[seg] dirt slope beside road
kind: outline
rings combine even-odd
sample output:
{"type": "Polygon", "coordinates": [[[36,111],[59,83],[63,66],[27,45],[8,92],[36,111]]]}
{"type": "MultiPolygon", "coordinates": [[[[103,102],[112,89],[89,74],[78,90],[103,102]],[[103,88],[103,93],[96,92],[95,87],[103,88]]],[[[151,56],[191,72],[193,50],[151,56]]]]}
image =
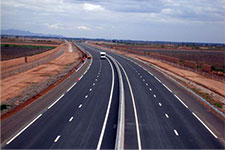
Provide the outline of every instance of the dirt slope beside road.
{"type": "Polygon", "coordinates": [[[74,47],[72,47],[73,51],[71,52],[68,51],[71,43],[66,43],[65,47],[63,49],[64,53],[60,56],[54,60],[42,65],[40,65],[34,68],[24,72],[2,79],[1,86],[1,102],[5,104],[9,105],[9,108],[12,108],[22,103],[28,99],[35,95],[59,79],[63,76],[79,63],[80,59],[80,54],[78,50],[74,47]]]}

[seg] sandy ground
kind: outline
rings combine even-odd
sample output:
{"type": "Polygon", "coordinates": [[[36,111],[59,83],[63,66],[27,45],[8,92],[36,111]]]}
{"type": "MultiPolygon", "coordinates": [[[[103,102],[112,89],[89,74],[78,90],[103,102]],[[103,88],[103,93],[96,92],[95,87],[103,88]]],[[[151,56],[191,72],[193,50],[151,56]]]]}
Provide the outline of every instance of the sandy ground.
{"type": "Polygon", "coordinates": [[[69,43],[68,42],[65,46],[63,54],[54,60],[46,64],[41,65],[34,68],[25,72],[17,74],[1,80],[1,102],[7,101],[8,100],[19,95],[23,92],[29,87],[35,84],[37,84],[46,81],[50,78],[55,76],[67,68],[72,64],[78,61],[80,56],[77,50],[73,48],[73,52],[68,52],[69,47],[69,43]]]}
{"type": "MultiPolygon", "coordinates": [[[[178,76],[188,80],[190,82],[196,83],[197,90],[198,88],[199,90],[199,86],[203,86],[203,87],[208,89],[211,91],[215,92],[214,96],[215,95],[220,95],[217,97],[213,97],[214,99],[219,101],[225,104],[224,95],[225,97],[225,88],[224,83],[216,80],[210,79],[208,78],[191,71],[179,68],[176,67],[162,62],[158,60],[152,59],[148,57],[136,55],[112,49],[101,47],[89,42],[90,45],[105,49],[106,50],[108,50],[121,54],[131,57],[140,59],[155,65],[178,76]]],[[[202,91],[205,92],[211,95],[212,95],[210,91],[209,93],[207,90],[202,91]]],[[[193,86],[193,85],[194,84],[190,85],[193,86]]]]}

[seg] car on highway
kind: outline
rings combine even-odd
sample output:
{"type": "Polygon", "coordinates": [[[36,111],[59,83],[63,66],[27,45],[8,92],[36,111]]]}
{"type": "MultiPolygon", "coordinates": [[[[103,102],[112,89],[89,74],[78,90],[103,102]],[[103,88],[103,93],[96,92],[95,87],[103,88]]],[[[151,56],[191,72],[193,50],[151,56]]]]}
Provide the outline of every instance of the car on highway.
{"type": "Polygon", "coordinates": [[[106,52],[100,52],[100,57],[101,59],[105,59],[106,57],[106,52]]]}
{"type": "Polygon", "coordinates": [[[86,57],[89,59],[91,59],[91,56],[89,55],[86,57]]]}

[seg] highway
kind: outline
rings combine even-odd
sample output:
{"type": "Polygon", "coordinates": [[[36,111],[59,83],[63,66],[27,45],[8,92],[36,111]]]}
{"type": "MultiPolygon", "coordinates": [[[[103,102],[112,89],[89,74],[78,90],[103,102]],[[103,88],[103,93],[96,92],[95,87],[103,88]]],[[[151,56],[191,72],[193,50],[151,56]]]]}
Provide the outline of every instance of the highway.
{"type": "MultiPolygon", "coordinates": [[[[39,113],[18,131],[9,137],[3,145],[3,149],[114,149],[116,142],[121,141],[118,134],[125,138],[121,143],[123,148],[128,149],[202,149],[225,149],[220,139],[225,137],[220,137],[223,133],[216,133],[208,128],[201,120],[198,116],[199,111],[194,112],[192,109],[201,108],[198,110],[204,110],[205,108],[199,104],[195,106],[190,106],[194,100],[187,102],[182,99],[194,99],[173,83],[161,75],[157,74],[154,70],[144,68],[138,62],[122,57],[108,51],[107,59],[99,59],[99,49],[82,44],[78,44],[83,50],[87,51],[91,54],[93,59],[78,81],[75,79],[71,79],[69,88],[66,89],[64,93],[58,96],[52,103],[47,106],[45,111],[39,113]],[[124,128],[118,133],[118,129],[121,122],[120,118],[121,112],[119,111],[121,104],[121,100],[124,100],[124,123],[124,128]],[[123,85],[124,98],[120,100],[121,92],[121,81],[123,85]],[[174,88],[170,89],[164,83],[164,79],[169,86],[174,88]],[[122,76],[119,76],[119,71],[122,76]]],[[[224,131],[224,121],[214,117],[217,122],[215,125],[220,130],[224,131]]],[[[212,115],[211,112],[208,116],[212,115]]]]}

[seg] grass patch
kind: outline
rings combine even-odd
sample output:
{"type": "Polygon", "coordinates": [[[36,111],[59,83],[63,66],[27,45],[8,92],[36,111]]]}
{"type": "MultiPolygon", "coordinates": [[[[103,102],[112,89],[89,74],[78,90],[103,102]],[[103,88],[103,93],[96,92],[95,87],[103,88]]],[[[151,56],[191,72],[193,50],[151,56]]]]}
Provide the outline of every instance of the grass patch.
{"type": "Polygon", "coordinates": [[[9,44],[1,44],[1,47],[21,47],[26,48],[39,49],[47,49],[45,48],[49,49],[53,49],[57,47],[53,46],[44,46],[30,45],[23,45],[9,44]]]}
{"type": "Polygon", "coordinates": [[[223,104],[224,105],[222,102],[218,102],[216,101],[207,93],[202,92],[194,88],[191,88],[191,90],[197,94],[202,97],[206,100],[211,104],[217,107],[218,108],[222,108],[223,104]]]}

